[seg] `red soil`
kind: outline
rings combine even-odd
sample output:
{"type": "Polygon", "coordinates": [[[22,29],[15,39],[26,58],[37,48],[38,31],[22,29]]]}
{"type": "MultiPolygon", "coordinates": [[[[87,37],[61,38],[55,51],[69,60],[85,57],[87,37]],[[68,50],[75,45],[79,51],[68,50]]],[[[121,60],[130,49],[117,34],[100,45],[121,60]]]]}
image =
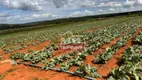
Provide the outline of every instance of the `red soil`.
{"type": "MultiPolygon", "coordinates": [[[[125,33],[122,33],[122,34],[113,40],[109,43],[102,46],[96,51],[93,53],[93,55],[88,55],[84,61],[83,65],[84,64],[90,64],[90,66],[96,66],[94,67],[98,68],[102,65],[94,64],[92,62],[94,59],[94,55],[96,55],[100,54],[103,50],[109,47],[110,47],[118,41],[125,33]]],[[[77,67],[76,66],[72,66],[70,69],[70,71],[73,71],[77,69],[77,67]]]]}
{"type": "Polygon", "coordinates": [[[4,53],[3,52],[3,50],[0,50],[0,54],[4,53]]]}
{"type": "Polygon", "coordinates": [[[123,47],[119,49],[117,53],[115,53],[115,54],[111,59],[107,61],[107,63],[100,67],[97,72],[103,76],[104,78],[108,76],[109,73],[111,68],[116,68],[117,66],[118,59],[117,61],[117,59],[122,56],[122,54],[125,50],[125,48],[123,47]]]}
{"type": "Polygon", "coordinates": [[[121,36],[117,38],[116,38],[109,43],[104,45],[98,49],[98,50],[93,53],[93,55],[89,55],[87,56],[85,62],[84,60],[84,64],[91,64],[89,65],[94,66],[98,68],[100,67],[100,65],[94,64],[92,62],[94,59],[94,55],[98,55],[99,54],[105,49],[112,46],[114,44],[119,40],[121,36]]]}
{"type": "Polygon", "coordinates": [[[64,54],[67,54],[73,50],[56,50],[53,54],[54,57],[60,56],[64,54]]]}
{"type": "Polygon", "coordinates": [[[103,27],[93,28],[92,28],[84,32],[92,32],[96,30],[104,28],[106,26],[101,26],[103,27]]]}
{"type": "Polygon", "coordinates": [[[11,71],[9,71],[7,75],[2,79],[5,80],[33,80],[37,78],[39,79],[37,80],[60,80],[58,79],[67,80],[85,80],[81,78],[76,76],[72,76],[72,75],[60,72],[50,71],[51,70],[45,71],[43,71],[39,69],[25,66],[26,65],[16,65],[18,66],[14,66],[11,71]]]}
{"type": "Polygon", "coordinates": [[[133,45],[132,42],[133,38],[137,37],[135,36],[138,35],[139,32],[142,31],[142,27],[140,28],[135,32],[137,33],[134,33],[134,34],[131,38],[126,41],[128,41],[126,45],[125,46],[120,48],[115,54],[116,55],[112,55],[114,56],[109,60],[108,59],[107,63],[100,67],[97,72],[103,76],[103,78],[97,80],[104,80],[104,77],[105,79],[108,75],[111,69],[111,68],[115,68],[119,66],[117,65],[118,61],[118,57],[119,59],[123,54],[126,48],[127,48],[133,45]]]}
{"type": "Polygon", "coordinates": [[[85,31],[88,32],[92,32],[98,28],[92,28],[92,29],[85,31]]]}
{"type": "MultiPolygon", "coordinates": [[[[41,80],[41,79],[44,80],[50,79],[51,80],[56,80],[60,79],[65,80],[84,80],[81,78],[76,76],[72,77],[72,75],[64,73],[52,71],[48,70],[49,71],[42,71],[39,69],[28,67],[24,65],[17,65],[13,67],[12,66],[11,64],[7,63],[3,64],[0,64],[0,68],[2,69],[0,72],[0,79],[2,78],[4,80],[31,80],[37,78],[41,80]],[[11,70],[12,67],[12,71],[8,71],[11,70]],[[4,77],[1,77],[2,76],[4,77]]],[[[30,46],[25,49],[21,50],[19,50],[3,55],[4,59],[8,59],[8,56],[13,53],[19,52],[23,52],[26,53],[30,50],[35,50],[33,51],[39,50],[43,50],[45,47],[46,46],[50,44],[50,41],[46,41],[46,42],[41,43],[35,46],[30,46]]],[[[53,55],[54,57],[59,56],[65,53],[69,53],[71,50],[59,50],[55,51],[55,54],[53,55]]]]}
{"type": "Polygon", "coordinates": [[[17,52],[24,53],[29,53],[29,51],[37,51],[42,50],[51,43],[49,42],[51,41],[46,41],[41,43],[40,43],[34,46],[29,46],[26,48],[21,50],[17,50],[6,54],[3,54],[3,58],[6,59],[8,59],[10,54],[17,53],[17,52]]]}
{"type": "MultiPolygon", "coordinates": [[[[100,53],[106,49],[106,48],[110,47],[114,44],[116,44],[116,43],[122,36],[126,34],[126,32],[123,33],[119,36],[111,41],[110,43],[106,44],[105,44],[98,49],[98,50],[93,53],[93,55],[89,55],[87,56],[85,62],[84,60],[84,64],[90,64],[92,66],[96,66],[94,67],[98,68],[103,64],[97,65],[99,64],[94,64],[91,62],[95,59],[94,55],[102,54],[100,53]]],[[[129,30],[128,29],[128,31],[129,31],[129,30]]],[[[103,71],[102,70],[102,72],[103,72],[103,71]]]]}
{"type": "MultiPolygon", "coordinates": [[[[75,76],[72,76],[72,75],[60,72],[50,71],[51,70],[45,71],[43,71],[39,69],[31,67],[28,67],[24,65],[20,65],[12,66],[10,64],[6,63],[7,64],[0,64],[0,79],[7,80],[31,80],[39,78],[37,79],[40,80],[60,80],[58,79],[65,80],[84,80],[86,79],[75,76]]],[[[122,54],[123,56],[122,51],[123,53],[125,49],[124,49],[125,47],[123,47],[119,49],[117,53],[113,56],[113,58],[108,61],[107,64],[106,64],[102,66],[101,67],[100,66],[101,65],[95,65],[90,62],[91,61],[94,59],[94,56],[88,56],[86,60],[85,59],[85,63],[90,63],[92,67],[93,66],[99,67],[98,73],[99,73],[105,77],[108,75],[110,69],[114,67],[115,69],[117,66],[117,59],[115,58],[120,57],[121,57],[122,54]]],[[[18,50],[5,55],[4,54],[4,59],[8,59],[9,54],[17,52],[28,52],[30,50],[41,50],[45,48],[45,46],[49,45],[50,41],[46,41],[46,42],[41,43],[35,46],[30,46],[27,48],[23,50],[18,50]]],[[[108,44],[103,46],[94,53],[92,54],[98,54],[102,52],[104,48],[105,48],[112,45],[112,44],[116,44],[114,43],[120,38],[117,38],[108,44]]],[[[63,55],[58,53],[62,52],[67,52],[65,51],[60,50],[56,51],[54,56],[56,56],[63,55]]],[[[131,46],[131,44],[132,40],[130,40],[132,39],[128,40],[128,45],[127,43],[126,47],[130,46],[131,46]]],[[[138,33],[138,32],[142,30],[142,28],[136,32],[133,36],[134,38],[138,33]]],[[[77,67],[71,67],[71,70],[73,70],[77,67]]],[[[102,79],[97,79],[100,80],[104,80],[102,79]]],[[[66,51],[69,52],[71,51],[66,51]]]]}
{"type": "Polygon", "coordinates": [[[0,64],[0,75],[4,73],[9,70],[12,66],[11,64],[0,64]]]}

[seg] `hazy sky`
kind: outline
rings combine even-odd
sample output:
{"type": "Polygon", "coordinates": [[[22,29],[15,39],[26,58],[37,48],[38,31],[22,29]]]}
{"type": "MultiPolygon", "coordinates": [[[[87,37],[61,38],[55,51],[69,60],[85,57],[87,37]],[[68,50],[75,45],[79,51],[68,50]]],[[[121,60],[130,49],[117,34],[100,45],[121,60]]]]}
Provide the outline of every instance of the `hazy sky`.
{"type": "Polygon", "coordinates": [[[0,23],[23,23],[37,21],[45,20],[49,20],[59,18],[72,17],[76,17],[89,15],[93,15],[109,13],[121,12],[132,11],[142,10],[142,0],[0,0],[0,23]]]}

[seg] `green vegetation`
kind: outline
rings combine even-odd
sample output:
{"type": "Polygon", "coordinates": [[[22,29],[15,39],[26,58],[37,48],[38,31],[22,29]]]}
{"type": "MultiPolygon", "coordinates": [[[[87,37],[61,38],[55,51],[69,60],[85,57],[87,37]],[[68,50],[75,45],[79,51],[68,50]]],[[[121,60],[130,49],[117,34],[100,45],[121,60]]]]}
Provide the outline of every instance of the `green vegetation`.
{"type": "Polygon", "coordinates": [[[135,43],[142,44],[142,32],[140,32],[134,40],[135,43]]]}
{"type": "Polygon", "coordinates": [[[142,72],[142,68],[140,64],[140,63],[142,60],[142,55],[140,53],[140,49],[136,46],[132,46],[134,47],[127,48],[123,56],[119,59],[121,64],[120,65],[118,68],[114,69],[111,70],[109,75],[110,75],[109,79],[107,80],[142,80],[142,76],[140,74],[141,70],[142,72]]]}
{"type": "MultiPolygon", "coordinates": [[[[0,49],[4,50],[5,53],[9,53],[8,52],[20,49],[23,49],[30,45],[31,46],[33,46],[47,40],[51,40],[55,42],[57,42],[57,40],[61,33],[62,34],[66,32],[66,31],[70,31],[74,33],[75,34],[79,34],[88,30],[93,30],[95,27],[95,29],[109,26],[113,26],[115,24],[120,24],[126,21],[138,19],[142,18],[141,17],[141,12],[131,12],[131,15],[130,13],[114,14],[105,15],[95,16],[89,16],[77,18],[61,19],[54,20],[50,21],[46,21],[23,24],[8,24],[10,25],[2,24],[0,26],[0,49]]],[[[106,41],[108,42],[107,39],[106,41]]]]}
{"type": "MultiPolygon", "coordinates": [[[[0,30],[0,34],[5,34],[0,36],[0,49],[4,50],[6,52],[5,53],[19,49],[23,49],[27,47],[28,46],[33,46],[47,40],[51,40],[51,44],[48,46],[43,50],[34,52],[35,51],[29,51],[29,53],[19,53],[13,54],[9,57],[14,60],[19,64],[25,64],[33,67],[37,67],[42,69],[43,70],[53,70],[67,73],[75,75],[89,79],[99,78],[104,77],[97,73],[98,68],[91,66],[95,64],[100,66],[100,64],[106,64],[108,60],[110,60],[117,51],[118,50],[122,47],[126,45],[128,41],[139,28],[141,27],[142,23],[142,16],[139,14],[133,13],[135,14],[124,15],[120,14],[122,15],[116,16],[119,14],[107,15],[102,15],[102,17],[98,17],[95,19],[96,17],[89,17],[69,19],[62,19],[50,21],[46,23],[47,22],[31,23],[18,25],[15,27],[16,25],[8,25],[13,27],[11,28],[8,27],[2,30],[0,30]],[[74,37],[65,38],[63,37],[63,41],[60,43],[67,44],[79,44],[80,42],[85,44],[83,50],[76,51],[72,51],[68,53],[59,53],[62,54],[58,56],[54,55],[55,51],[59,50],[60,48],[61,47],[57,45],[58,38],[62,37],[62,33],[63,34],[69,31],[73,33],[75,35],[83,35],[83,37],[78,37],[78,41],[75,41],[74,37]],[[92,54],[105,44],[109,43],[116,38],[119,38],[119,40],[111,46],[103,50],[100,54],[96,55],[92,54]],[[84,63],[87,56],[90,56],[88,55],[95,56],[93,62],[92,60],[92,65],[84,63]],[[72,67],[77,67],[77,69],[72,72],[68,71],[72,67]],[[116,17],[111,17],[111,16],[115,16],[116,17]],[[26,28],[22,27],[26,26],[26,28]],[[61,65],[58,67],[56,66],[61,65]],[[11,34],[8,33],[13,33],[11,34]]],[[[136,46],[134,46],[127,49],[126,50],[124,54],[119,60],[119,64],[118,68],[114,69],[111,70],[109,76],[108,80],[141,80],[141,76],[140,73],[142,69],[140,65],[140,63],[142,60],[142,56],[140,53],[140,47],[136,46]]],[[[133,40],[141,42],[141,33],[142,35],[141,31],[136,38],[133,40]]]]}
{"type": "MultiPolygon", "coordinates": [[[[139,15],[140,17],[142,12],[140,11],[135,11],[133,12],[127,12],[121,13],[107,14],[102,15],[90,16],[81,17],[73,18],[66,18],[53,20],[47,21],[34,22],[30,23],[20,24],[0,24],[0,30],[12,29],[16,29],[18,28],[17,32],[18,30],[21,31],[26,30],[37,29],[42,28],[51,27],[55,25],[60,25],[71,24],[75,22],[81,22],[85,21],[83,22],[90,21],[95,20],[95,21],[108,19],[108,18],[120,16],[123,17],[129,16],[127,17],[132,16],[139,15]]],[[[12,31],[8,32],[11,33],[11,32],[12,31]]]]}
{"type": "Polygon", "coordinates": [[[79,66],[79,68],[73,72],[82,76],[86,76],[86,75],[90,77],[96,78],[100,78],[102,76],[100,75],[96,72],[97,70],[97,68],[93,67],[91,68],[89,64],[83,66],[79,66]]]}
{"type": "MultiPolygon", "coordinates": [[[[93,63],[96,64],[103,64],[107,62],[115,53],[119,48],[125,45],[126,45],[128,38],[129,40],[136,31],[138,29],[141,27],[142,18],[138,16],[132,17],[125,18],[127,17],[117,19],[113,18],[111,18],[108,20],[104,20],[100,21],[83,23],[77,26],[75,24],[71,24],[67,26],[60,26],[60,28],[54,28],[54,27],[50,29],[48,28],[48,31],[52,30],[54,31],[49,32],[47,36],[46,32],[47,30],[41,30],[41,32],[44,32],[44,35],[39,35],[41,36],[45,36],[38,39],[41,40],[43,40],[46,35],[49,39],[49,36],[51,36],[54,38],[55,38],[55,34],[62,34],[67,31],[72,31],[74,34],[79,35],[83,35],[83,37],[80,37],[79,40],[83,42],[85,45],[83,50],[79,51],[74,51],[67,54],[66,53],[62,53],[62,55],[55,57],[57,56],[53,56],[54,52],[55,51],[59,49],[59,46],[57,45],[53,42],[48,46],[47,46],[45,50],[36,52],[32,52],[29,54],[19,54],[19,53],[11,55],[11,59],[13,59],[19,62],[19,63],[23,63],[25,62],[30,64],[28,65],[35,67],[37,66],[42,69],[43,70],[53,70],[60,71],[68,73],[77,75],[82,77],[89,78],[98,78],[102,76],[97,73],[98,68],[92,67],[88,64],[89,65],[83,65],[84,61],[88,55],[92,55],[94,56],[92,53],[97,50],[97,49],[103,45],[108,43],[113,40],[119,37],[120,37],[120,40],[117,41],[115,45],[114,43],[111,47],[108,48],[99,55],[95,56],[93,63]],[[79,67],[73,72],[67,71],[73,66],[79,67]],[[90,29],[91,29],[93,28],[97,28],[99,29],[89,32],[84,31],[90,29]],[[61,65],[57,68],[54,68],[58,65],[61,65]],[[38,64],[43,64],[39,67],[38,64]],[[103,26],[101,29],[100,26],[103,26]],[[50,58],[49,60],[46,58],[50,58]],[[73,25],[72,26],[72,27],[69,26],[73,25]]],[[[140,62],[140,55],[136,54],[133,58],[133,54],[132,56],[130,51],[129,54],[124,55],[124,58],[119,59],[123,61],[125,61],[120,63],[124,64],[128,62],[129,65],[126,65],[121,67],[115,70],[112,70],[112,72],[110,72],[110,76],[112,76],[108,79],[121,79],[125,78],[127,79],[132,77],[132,80],[134,77],[138,78],[136,77],[140,78],[139,75],[138,73],[137,75],[137,70],[140,70],[136,68],[138,64],[134,65],[130,63],[133,59],[137,61],[136,63],[140,62]],[[123,74],[127,76],[122,77],[116,76],[122,73],[126,68],[130,69],[129,71],[131,75],[127,75],[129,73],[127,72],[123,74]],[[132,70],[129,68],[131,67],[135,68],[134,75],[132,71],[132,75],[131,73],[132,70]],[[122,71],[120,70],[118,69],[122,69],[122,71]],[[138,57],[139,55],[139,59],[138,57]]],[[[132,54],[136,53],[138,51],[134,49],[131,50],[133,52],[132,54]]],[[[37,33],[41,34],[40,31],[35,31],[37,35],[37,33]]],[[[32,40],[36,38],[33,38],[34,34],[33,35],[31,31],[32,36],[32,40]]],[[[72,37],[70,37],[71,39],[72,41],[72,37]]],[[[64,44],[68,44],[68,41],[67,43],[64,44]]],[[[69,40],[68,40],[69,42],[71,41],[69,40]]],[[[28,37],[27,35],[27,37],[26,40],[28,37]]],[[[127,54],[127,49],[126,52],[127,54]]]]}
{"type": "Polygon", "coordinates": [[[123,36],[119,39],[121,40],[118,40],[116,44],[114,44],[110,47],[108,48],[99,55],[95,56],[95,58],[94,63],[98,63],[105,64],[115,53],[119,48],[124,46],[124,44],[125,46],[127,42],[127,38],[128,40],[135,32],[139,27],[135,27],[131,26],[133,27],[129,28],[130,30],[131,31],[127,32],[128,33],[124,35],[123,33],[123,36]]]}
{"type": "MultiPolygon", "coordinates": [[[[100,21],[93,22],[95,21],[90,22],[86,22],[82,23],[83,22],[71,24],[67,25],[59,26],[52,27],[41,29],[29,31],[20,32],[11,34],[4,35],[0,36],[0,48],[6,51],[6,52],[15,50],[19,49],[23,49],[23,48],[28,46],[29,45],[25,43],[29,42],[33,42],[32,45],[35,45],[41,42],[48,40],[54,40],[56,43],[58,36],[59,38],[60,34],[62,34],[66,32],[66,31],[70,31],[74,33],[74,34],[78,34],[82,32],[85,32],[87,30],[94,28],[94,27],[97,28],[101,26],[104,26],[110,24],[108,25],[113,24],[114,24],[118,22],[121,22],[119,21],[114,19],[110,19],[111,22],[114,22],[112,23],[107,23],[110,22],[106,20],[100,21]],[[112,21],[116,20],[115,21],[115,22],[112,21]]],[[[122,19],[121,21],[123,21],[122,19]]]]}

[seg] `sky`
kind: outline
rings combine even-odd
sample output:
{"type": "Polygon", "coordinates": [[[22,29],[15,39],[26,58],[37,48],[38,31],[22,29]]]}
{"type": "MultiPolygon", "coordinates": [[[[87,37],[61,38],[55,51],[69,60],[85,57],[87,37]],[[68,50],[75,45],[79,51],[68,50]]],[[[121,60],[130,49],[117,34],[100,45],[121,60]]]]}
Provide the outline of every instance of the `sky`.
{"type": "Polygon", "coordinates": [[[111,13],[116,13],[133,11],[137,11],[142,10],[142,0],[0,0],[0,23],[16,24],[23,23],[33,22],[37,21],[50,20],[61,18],[76,17],[86,16],[91,15],[95,15],[111,13]]]}

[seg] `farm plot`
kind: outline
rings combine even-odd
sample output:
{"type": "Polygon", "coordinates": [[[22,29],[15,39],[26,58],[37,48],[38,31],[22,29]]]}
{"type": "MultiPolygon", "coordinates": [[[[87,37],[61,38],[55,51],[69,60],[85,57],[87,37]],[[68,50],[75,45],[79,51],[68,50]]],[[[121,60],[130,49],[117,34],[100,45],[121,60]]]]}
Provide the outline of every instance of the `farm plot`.
{"type": "MultiPolygon", "coordinates": [[[[52,41],[56,42],[59,35],[60,34],[62,34],[66,32],[66,31],[70,31],[74,33],[75,34],[79,34],[85,31],[86,32],[88,30],[93,30],[94,28],[97,29],[101,27],[112,26],[116,24],[118,24],[128,21],[132,19],[133,20],[141,18],[138,16],[134,17],[132,17],[126,18],[127,17],[116,19],[118,18],[111,18],[107,20],[103,20],[97,21],[86,22],[71,24],[52,27],[47,28],[43,29],[36,30],[30,31],[28,31],[16,33],[4,35],[0,35],[0,50],[3,50],[3,53],[7,53],[13,51],[26,48],[26,47],[30,46],[34,46],[40,43],[48,40],[52,40],[52,41]]],[[[4,33],[6,31],[1,30],[0,33],[4,33]]]]}
{"type": "MultiPolygon", "coordinates": [[[[121,48],[125,49],[121,52],[124,52],[126,47],[133,46],[131,38],[132,39],[142,30],[141,25],[141,19],[139,18],[135,20],[130,20],[109,26],[103,28],[98,30],[87,33],[88,32],[85,32],[81,35],[85,35],[84,38],[81,38],[82,42],[84,42],[85,45],[83,50],[81,51],[70,51],[67,53],[62,53],[58,56],[56,56],[54,55],[55,51],[56,51],[60,50],[58,45],[54,44],[54,43],[47,47],[45,50],[41,51],[33,52],[29,54],[21,53],[13,54],[9,57],[17,62],[16,64],[23,64],[29,66],[40,68],[43,70],[51,70],[60,72],[64,72],[70,74],[82,77],[88,79],[104,79],[108,78],[109,80],[114,79],[114,80],[121,79],[132,79],[141,80],[141,76],[140,78],[139,74],[135,74],[139,69],[136,68],[134,71],[130,69],[130,76],[128,73],[128,76],[126,71],[125,73],[123,74],[127,76],[123,76],[125,77],[117,76],[122,73],[121,71],[117,73],[118,70],[128,68],[134,65],[135,64],[129,65],[127,65],[127,63],[125,62],[131,63],[131,59],[129,62],[129,60],[127,61],[128,56],[124,54],[124,62],[121,64],[120,63],[120,68],[114,69],[109,74],[109,70],[112,68],[116,68],[118,66],[116,62],[117,62],[117,59],[113,56],[118,55],[120,54],[116,52],[122,51],[121,50],[121,48]],[[126,65],[122,66],[124,65],[122,64],[126,64],[126,65]],[[112,62],[114,63],[109,63],[112,62]],[[125,61],[126,58],[126,62],[125,61]]],[[[54,75],[53,78],[60,75],[56,74],[58,75],[54,75]]],[[[137,61],[140,62],[140,60],[141,56],[137,61]]],[[[131,58],[132,57],[133,59],[133,55],[129,57],[131,58]]],[[[129,51],[128,52],[132,50],[128,48],[129,51]]],[[[133,51],[129,53],[131,54],[133,51]]],[[[123,54],[121,54],[122,58],[123,56],[122,57],[123,54]]],[[[124,53],[127,53],[127,49],[126,52],[124,53]]],[[[136,57],[139,56],[138,54],[136,57]]]]}

